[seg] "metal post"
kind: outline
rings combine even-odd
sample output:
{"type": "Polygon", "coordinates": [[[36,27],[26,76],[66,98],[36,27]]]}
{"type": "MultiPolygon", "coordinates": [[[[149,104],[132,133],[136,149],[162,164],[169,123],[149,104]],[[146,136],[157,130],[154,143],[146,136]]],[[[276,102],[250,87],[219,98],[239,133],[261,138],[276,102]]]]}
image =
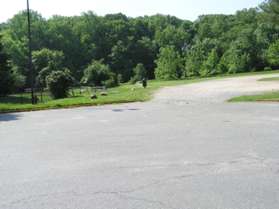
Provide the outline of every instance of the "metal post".
{"type": "Polygon", "coordinates": [[[34,104],[36,103],[35,99],[34,90],[34,72],[32,62],[32,45],[31,28],[31,22],[30,15],[29,0],[27,0],[27,13],[28,29],[28,39],[29,43],[28,44],[29,48],[28,57],[28,64],[31,80],[31,94],[32,104],[34,104]]]}

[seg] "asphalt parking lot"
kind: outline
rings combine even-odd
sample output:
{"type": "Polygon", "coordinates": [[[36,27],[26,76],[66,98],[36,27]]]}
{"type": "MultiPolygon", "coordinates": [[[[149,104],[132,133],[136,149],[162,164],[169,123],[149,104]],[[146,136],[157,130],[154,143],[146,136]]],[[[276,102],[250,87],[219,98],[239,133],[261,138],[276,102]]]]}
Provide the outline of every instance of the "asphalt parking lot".
{"type": "Polygon", "coordinates": [[[230,103],[224,102],[233,96],[254,93],[279,88],[279,84],[272,82],[263,84],[256,81],[262,76],[253,76],[209,81],[188,85],[161,89],[150,102],[59,110],[43,111],[0,115],[0,209],[7,209],[275,209],[279,207],[279,103],[230,103]]]}

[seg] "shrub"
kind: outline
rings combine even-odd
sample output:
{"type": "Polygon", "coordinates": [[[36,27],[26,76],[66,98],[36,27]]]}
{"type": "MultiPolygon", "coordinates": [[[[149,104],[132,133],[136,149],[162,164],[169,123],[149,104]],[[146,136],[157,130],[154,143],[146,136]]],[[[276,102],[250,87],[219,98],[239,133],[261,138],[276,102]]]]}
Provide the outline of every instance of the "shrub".
{"type": "Polygon", "coordinates": [[[53,63],[51,61],[48,66],[44,68],[39,72],[37,77],[36,78],[36,85],[40,87],[45,87],[47,86],[46,81],[47,76],[50,75],[51,72],[56,71],[60,71],[61,67],[59,67],[53,63]]]}
{"type": "Polygon", "coordinates": [[[270,45],[270,46],[267,52],[267,59],[269,63],[273,66],[279,66],[279,38],[277,41],[270,45]]]}
{"type": "Polygon", "coordinates": [[[264,71],[272,71],[272,68],[270,67],[266,67],[265,66],[264,71]]]}
{"type": "Polygon", "coordinates": [[[109,66],[102,63],[104,62],[100,61],[96,61],[94,60],[84,71],[84,75],[81,82],[85,84],[87,84],[97,86],[107,85],[105,86],[110,87],[117,86],[118,84],[118,80],[116,75],[112,72],[111,71],[109,66]]]}
{"type": "Polygon", "coordinates": [[[47,67],[51,64],[56,66],[56,67],[61,69],[64,58],[64,56],[63,52],[54,50],[46,49],[48,48],[44,48],[38,51],[35,51],[32,53],[34,66],[35,70],[38,72],[47,67]]]}
{"type": "Polygon", "coordinates": [[[117,78],[118,83],[123,83],[124,81],[123,82],[123,77],[120,73],[119,75],[118,73],[117,78]]]}
{"type": "Polygon", "coordinates": [[[133,70],[134,74],[133,78],[131,79],[131,83],[133,83],[133,84],[137,82],[137,81],[141,81],[145,78],[147,77],[147,72],[143,64],[139,63],[133,70]]]}
{"type": "Polygon", "coordinates": [[[108,88],[114,87],[118,85],[118,84],[117,80],[116,80],[112,78],[108,80],[107,79],[104,83],[103,81],[103,85],[107,87],[108,88]]]}
{"type": "Polygon", "coordinates": [[[45,48],[39,51],[34,51],[33,54],[34,67],[38,75],[36,79],[36,84],[41,87],[46,87],[46,77],[53,71],[58,71],[63,68],[62,66],[64,58],[64,56],[63,52],[59,51],[52,50],[45,48]]]}
{"type": "Polygon", "coordinates": [[[67,69],[62,70],[64,71],[54,71],[52,72],[46,77],[47,85],[50,91],[53,98],[56,99],[65,98],[68,96],[68,92],[70,87],[73,83],[73,79],[69,70],[67,69]]]}
{"type": "Polygon", "coordinates": [[[209,54],[207,59],[202,65],[202,66],[201,70],[200,75],[206,77],[206,76],[210,76],[214,75],[218,73],[218,69],[217,71],[219,60],[218,55],[216,49],[213,49],[209,54]]]}

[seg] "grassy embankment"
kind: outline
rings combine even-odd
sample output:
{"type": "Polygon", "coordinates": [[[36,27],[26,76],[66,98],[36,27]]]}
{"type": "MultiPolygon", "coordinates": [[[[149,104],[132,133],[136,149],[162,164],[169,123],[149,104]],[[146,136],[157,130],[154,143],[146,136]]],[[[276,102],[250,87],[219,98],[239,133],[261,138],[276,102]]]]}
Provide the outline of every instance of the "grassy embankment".
{"type": "MultiPolygon", "coordinates": [[[[266,92],[261,94],[255,95],[246,95],[233,98],[228,101],[233,102],[269,102],[279,102],[279,91],[272,91],[270,92],[266,92]]],[[[269,77],[271,78],[266,78],[258,80],[260,82],[279,82],[279,77],[269,77]]]]}
{"type": "Polygon", "coordinates": [[[108,104],[113,104],[135,102],[141,102],[146,101],[152,98],[153,93],[160,88],[168,86],[180,85],[214,79],[219,79],[228,77],[232,77],[252,75],[262,74],[279,73],[279,71],[272,71],[268,72],[245,73],[232,75],[224,75],[215,77],[207,78],[194,78],[186,80],[168,81],[148,81],[148,88],[144,89],[139,85],[124,84],[118,87],[109,89],[107,90],[108,96],[102,96],[98,93],[98,99],[94,100],[90,99],[91,91],[86,91],[80,94],[78,89],[75,90],[75,94],[76,96],[68,98],[56,100],[50,99],[52,98],[44,94],[44,102],[39,104],[35,105],[30,104],[30,94],[23,94],[13,95],[4,98],[0,98],[0,113],[16,112],[41,110],[50,109],[67,108],[85,106],[94,106],[108,104]]]}

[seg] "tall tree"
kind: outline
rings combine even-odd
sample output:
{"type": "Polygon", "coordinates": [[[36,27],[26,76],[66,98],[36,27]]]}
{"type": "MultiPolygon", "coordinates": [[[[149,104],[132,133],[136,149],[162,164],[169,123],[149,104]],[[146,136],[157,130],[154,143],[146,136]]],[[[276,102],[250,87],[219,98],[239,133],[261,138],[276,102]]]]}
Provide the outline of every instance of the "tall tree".
{"type": "Polygon", "coordinates": [[[268,61],[272,66],[279,67],[279,38],[277,41],[270,45],[270,46],[267,52],[267,57],[268,61]]]}
{"type": "Polygon", "coordinates": [[[279,26],[279,0],[267,0],[266,2],[261,5],[261,9],[264,11],[263,16],[265,19],[267,21],[272,24],[279,26]]]}
{"type": "MultiPolygon", "coordinates": [[[[276,50],[275,43],[279,39],[278,12],[278,0],[267,0],[258,8],[244,9],[233,15],[202,15],[196,21],[192,22],[167,15],[157,15],[132,18],[120,13],[103,16],[99,16],[89,11],[79,16],[69,17],[55,16],[47,20],[33,10],[31,14],[32,22],[32,35],[33,39],[32,46],[35,51],[42,51],[46,48],[52,51],[58,51],[64,54],[64,58],[59,58],[62,66],[69,69],[76,80],[80,80],[84,74],[84,69],[91,64],[91,60],[103,60],[103,64],[108,65],[113,73],[122,77],[122,81],[129,81],[133,75],[133,69],[139,63],[143,64],[149,79],[155,78],[155,68],[157,78],[170,79],[177,79],[181,77],[198,76],[209,76],[216,73],[232,73],[263,69],[271,65],[275,68],[276,50]],[[170,67],[170,69],[163,69],[163,66],[170,67]],[[175,57],[173,62],[169,57],[175,57]],[[182,62],[183,65],[173,64],[182,62]]],[[[20,12],[8,21],[0,26],[3,37],[2,41],[5,51],[11,56],[11,67],[27,77],[27,86],[31,78],[27,70],[27,37],[26,16],[25,12],[20,12]]],[[[57,59],[52,57],[51,69],[58,70],[53,63],[57,63],[57,59]]],[[[50,70],[42,72],[42,76],[50,70]]],[[[42,68],[44,64],[36,68],[42,68]]]]}
{"type": "Polygon", "coordinates": [[[155,73],[157,79],[167,80],[178,79],[181,77],[182,72],[182,60],[178,52],[176,51],[174,46],[166,46],[168,47],[161,48],[160,51],[158,58],[155,62],[156,62],[157,66],[155,73]]]}

